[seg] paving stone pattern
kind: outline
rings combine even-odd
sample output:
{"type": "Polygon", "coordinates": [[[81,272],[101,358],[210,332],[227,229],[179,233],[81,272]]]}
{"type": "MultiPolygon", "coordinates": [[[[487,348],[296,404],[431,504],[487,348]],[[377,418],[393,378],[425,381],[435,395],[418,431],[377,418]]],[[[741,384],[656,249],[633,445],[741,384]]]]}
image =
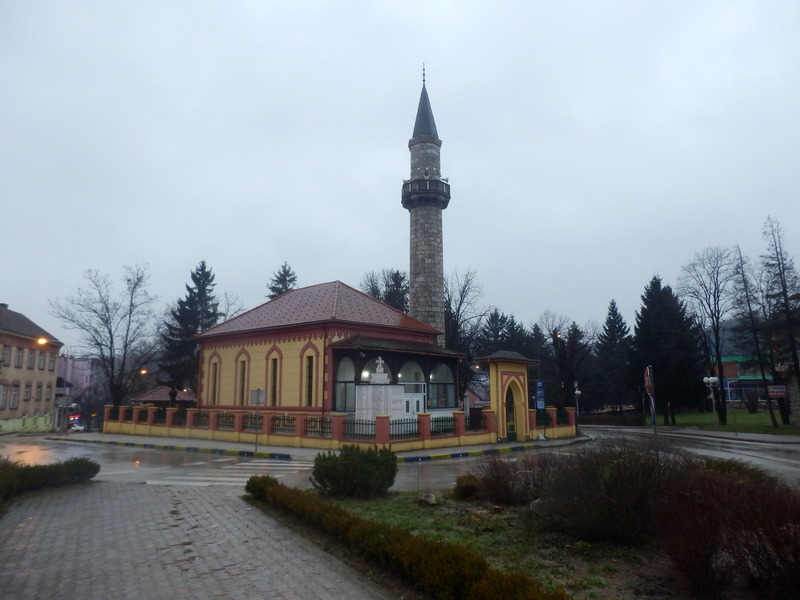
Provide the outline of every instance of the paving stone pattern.
{"type": "Polygon", "coordinates": [[[223,487],[155,486],[133,483],[99,482],[33,494],[16,500],[0,518],[0,599],[39,600],[117,600],[216,599],[391,600],[391,595],[301,537],[242,501],[243,489],[223,487]]]}

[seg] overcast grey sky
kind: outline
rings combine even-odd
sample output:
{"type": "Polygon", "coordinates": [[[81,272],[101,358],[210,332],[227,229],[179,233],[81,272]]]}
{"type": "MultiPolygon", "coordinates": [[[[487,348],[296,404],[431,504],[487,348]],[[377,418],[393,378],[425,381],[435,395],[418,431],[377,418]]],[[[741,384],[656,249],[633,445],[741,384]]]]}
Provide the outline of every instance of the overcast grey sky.
{"type": "Polygon", "coordinates": [[[86,269],[99,269],[118,281],[126,264],[150,264],[151,289],[166,305],[182,297],[191,269],[205,259],[216,275],[217,291],[236,294],[247,309],[265,301],[267,280],[285,260],[294,268],[302,286],[337,280],[357,287],[364,272],[389,267],[408,270],[408,214],[400,205],[401,183],[409,174],[408,148],[421,87],[422,62],[442,147],[442,173],[452,184],[452,200],[444,215],[445,271],[473,269],[484,289],[484,300],[530,326],[547,309],[583,324],[604,319],[612,297],[631,327],[644,287],[655,273],[674,286],[682,265],[705,246],[740,244],[745,254],[756,257],[765,249],[760,233],[767,214],[781,222],[792,257],[800,250],[800,2],[779,0],[546,2],[328,1],[47,1],[0,0],[0,241],[0,298],[70,345],[78,339],[49,314],[48,300],[75,293],[86,269]]]}

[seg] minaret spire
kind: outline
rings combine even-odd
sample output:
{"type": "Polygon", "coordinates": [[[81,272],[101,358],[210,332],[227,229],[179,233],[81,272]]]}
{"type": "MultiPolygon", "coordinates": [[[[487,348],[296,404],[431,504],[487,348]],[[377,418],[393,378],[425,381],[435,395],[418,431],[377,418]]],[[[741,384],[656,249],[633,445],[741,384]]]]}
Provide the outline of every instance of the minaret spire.
{"type": "MultiPolygon", "coordinates": [[[[440,176],[440,148],[442,143],[438,136],[426,87],[426,71],[423,63],[423,83],[412,137],[409,143],[411,158],[410,179],[403,182],[402,205],[410,212],[410,246],[409,293],[410,314],[444,333],[445,322],[443,257],[442,212],[450,202],[450,184],[440,176]]],[[[444,347],[444,336],[440,335],[438,341],[444,347]]]]}

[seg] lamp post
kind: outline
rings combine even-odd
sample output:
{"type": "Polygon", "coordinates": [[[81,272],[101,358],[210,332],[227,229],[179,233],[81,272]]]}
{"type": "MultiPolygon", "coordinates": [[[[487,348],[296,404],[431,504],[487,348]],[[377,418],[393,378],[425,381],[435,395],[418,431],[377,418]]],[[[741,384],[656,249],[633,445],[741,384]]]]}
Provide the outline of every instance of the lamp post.
{"type": "Polygon", "coordinates": [[[574,393],[576,402],[576,417],[580,415],[579,402],[582,393],[581,390],[580,390],[576,388],[574,393]]]}
{"type": "Polygon", "coordinates": [[[708,388],[711,395],[713,416],[714,416],[714,422],[715,428],[717,425],[717,421],[715,397],[714,389],[719,381],[718,377],[714,376],[707,376],[703,378],[703,382],[708,388]]]}

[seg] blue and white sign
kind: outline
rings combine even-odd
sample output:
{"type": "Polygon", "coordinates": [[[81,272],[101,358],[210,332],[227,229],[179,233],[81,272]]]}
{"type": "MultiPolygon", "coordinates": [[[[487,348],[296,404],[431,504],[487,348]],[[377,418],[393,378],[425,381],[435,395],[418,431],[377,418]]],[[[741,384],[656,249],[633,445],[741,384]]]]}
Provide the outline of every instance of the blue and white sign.
{"type": "Polygon", "coordinates": [[[537,409],[545,409],[545,397],[543,383],[542,381],[536,381],[536,405],[537,409]]]}

